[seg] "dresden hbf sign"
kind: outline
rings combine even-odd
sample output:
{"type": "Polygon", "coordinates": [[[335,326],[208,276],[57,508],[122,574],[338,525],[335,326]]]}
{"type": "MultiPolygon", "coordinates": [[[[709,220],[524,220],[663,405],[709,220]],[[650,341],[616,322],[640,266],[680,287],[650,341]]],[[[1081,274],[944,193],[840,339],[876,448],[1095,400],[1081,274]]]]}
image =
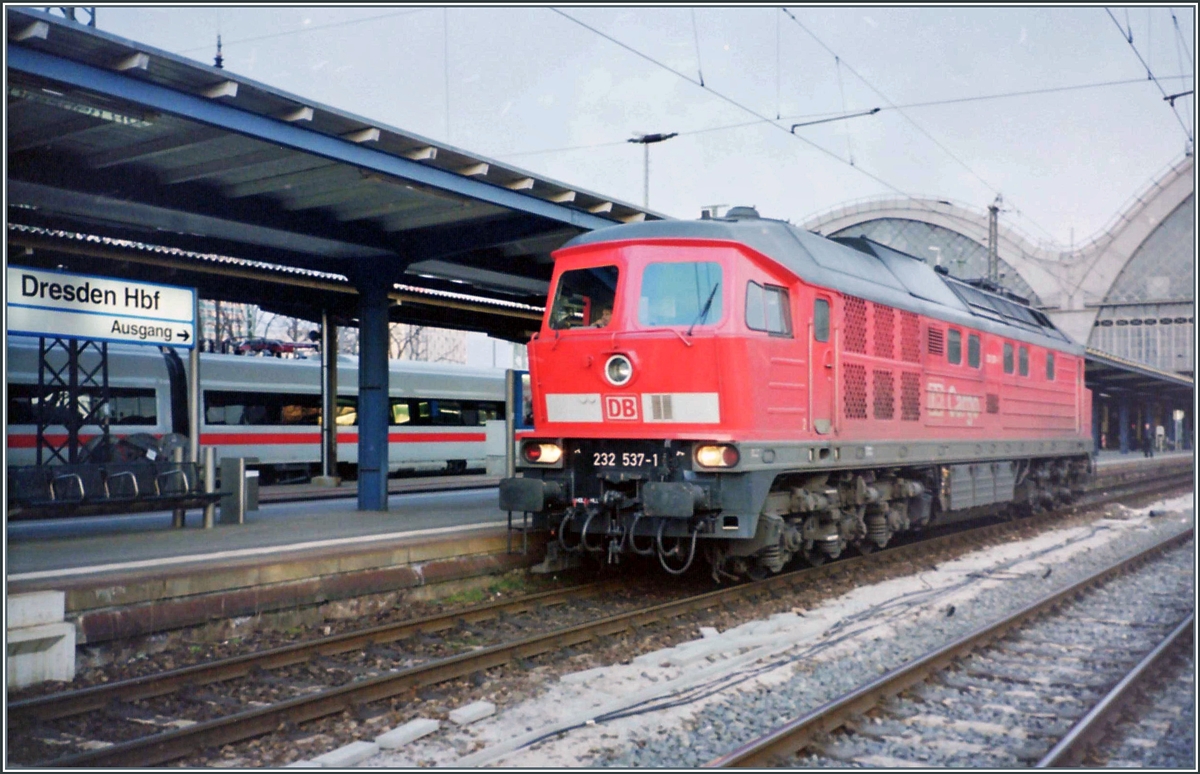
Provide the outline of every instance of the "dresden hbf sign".
{"type": "Polygon", "coordinates": [[[190,348],[195,344],[195,289],[10,266],[7,270],[8,334],[102,340],[113,342],[172,346],[190,348]]]}

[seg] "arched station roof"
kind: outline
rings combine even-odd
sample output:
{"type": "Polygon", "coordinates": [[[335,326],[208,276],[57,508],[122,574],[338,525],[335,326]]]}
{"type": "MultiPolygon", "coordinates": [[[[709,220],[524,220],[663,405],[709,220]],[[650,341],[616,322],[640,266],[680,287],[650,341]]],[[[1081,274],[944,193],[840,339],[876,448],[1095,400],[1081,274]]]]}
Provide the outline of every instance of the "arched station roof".
{"type": "MultiPolygon", "coordinates": [[[[1004,285],[1044,309],[1061,329],[1081,344],[1164,371],[1191,373],[1194,361],[1195,213],[1193,156],[1186,155],[1156,177],[1126,204],[1103,231],[1073,250],[1037,242],[1000,222],[998,250],[1004,285]]],[[[985,274],[988,238],[988,212],[934,197],[882,197],[847,203],[806,220],[805,228],[829,236],[864,236],[948,267],[952,273],[971,278],[985,274]]]]}

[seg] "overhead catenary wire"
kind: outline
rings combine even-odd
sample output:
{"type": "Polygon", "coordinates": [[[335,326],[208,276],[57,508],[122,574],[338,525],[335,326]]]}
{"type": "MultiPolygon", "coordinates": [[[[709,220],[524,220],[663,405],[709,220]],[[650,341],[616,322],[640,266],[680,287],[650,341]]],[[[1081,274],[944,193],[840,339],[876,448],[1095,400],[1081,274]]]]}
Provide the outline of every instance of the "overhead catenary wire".
{"type": "MultiPolygon", "coordinates": [[[[350,20],[319,25],[308,26],[302,28],[226,41],[226,45],[245,43],[277,38],[369,22],[387,18],[394,18],[412,15],[428,10],[428,8],[419,8],[350,20]]],[[[207,50],[207,46],[178,50],[173,53],[184,54],[207,50]]]]}
{"type": "MultiPolygon", "coordinates": [[[[977,180],[991,193],[997,195],[1001,193],[998,189],[986,180],[907,114],[871,83],[851,66],[843,62],[837,53],[818,37],[793,14],[786,8],[780,8],[781,12],[785,14],[798,26],[840,63],[845,64],[846,69],[887,103],[899,112],[902,117],[948,156],[977,180]]],[[[1024,216],[1026,220],[1044,234],[1053,240],[1053,235],[1038,223],[1028,216],[1024,216]]]]}
{"type": "Polygon", "coordinates": [[[700,48],[698,40],[698,29],[696,20],[695,9],[691,8],[691,16],[696,54],[699,83],[702,88],[704,85],[700,48]]]}
{"type": "MultiPolygon", "coordinates": [[[[1192,56],[1190,51],[1188,51],[1186,41],[1183,36],[1179,26],[1178,20],[1173,9],[1170,10],[1177,42],[1177,51],[1181,48],[1183,52],[1187,57],[1189,68],[1194,67],[1192,56]]],[[[1182,70],[1182,65],[1180,69],[1182,70]]]]}
{"type": "MultiPolygon", "coordinates": [[[[843,114],[847,113],[845,94],[841,70],[840,58],[835,55],[835,67],[837,74],[838,85],[841,98],[841,105],[843,114]]],[[[849,159],[852,166],[854,165],[854,160],[850,134],[847,130],[845,134],[849,159]]],[[[878,112],[878,107],[875,111],[878,112]]]]}
{"type": "MultiPolygon", "coordinates": [[[[892,110],[942,106],[1000,99],[1012,98],[1144,83],[1144,78],[1128,79],[1027,90],[908,103],[880,108],[881,112],[892,110]]],[[[624,146],[626,141],[615,141],[518,152],[496,155],[505,158],[608,147],[624,146]]],[[[771,121],[766,118],[683,131],[678,134],[683,136],[757,126],[771,121]]],[[[842,114],[815,113],[777,116],[777,120],[813,119],[835,117],[842,114]]],[[[1160,76],[1160,80],[1174,80],[1187,79],[1189,75],[1160,76]]]]}
{"type": "MultiPolygon", "coordinates": [[[[788,128],[780,125],[753,109],[724,94],[702,84],[696,80],[594,27],[572,16],[557,8],[550,8],[550,10],[639,57],[703,89],[725,102],[796,138],[825,155],[843,164],[850,164],[836,153],[805,137],[791,133],[788,128]]],[[[888,189],[911,201],[920,208],[929,209],[927,204],[918,198],[902,190],[884,179],[860,166],[850,165],[851,167],[888,189]]]]}
{"type": "MultiPolygon", "coordinates": [[[[1130,47],[1146,70],[1148,79],[1154,82],[1164,98],[1168,98],[1168,94],[1159,81],[1154,75],[1149,65],[1133,43],[1132,29],[1126,32],[1112,13],[1107,7],[1106,11],[1113,22],[1122,33],[1130,47]]],[[[1169,106],[1186,135],[1189,145],[1193,144],[1193,135],[1175,107],[1173,100],[1169,106]]]]}
{"type": "MultiPolygon", "coordinates": [[[[1173,9],[1169,9],[1172,19],[1175,35],[1174,37],[1179,71],[1183,72],[1183,66],[1182,59],[1186,54],[1188,63],[1189,69],[1194,68],[1192,56],[1188,49],[1179,27],[1178,20],[1173,9]]],[[[1194,136],[1194,115],[1190,112],[1188,113],[1189,123],[1189,127],[1192,131],[1194,136]]]]}

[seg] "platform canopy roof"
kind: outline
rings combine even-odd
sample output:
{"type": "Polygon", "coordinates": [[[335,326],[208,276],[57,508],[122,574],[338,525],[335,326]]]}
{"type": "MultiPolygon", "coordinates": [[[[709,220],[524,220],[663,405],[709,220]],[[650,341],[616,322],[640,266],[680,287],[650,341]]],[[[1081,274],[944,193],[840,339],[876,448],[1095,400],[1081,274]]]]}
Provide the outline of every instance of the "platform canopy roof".
{"type": "Polygon", "coordinates": [[[1184,375],[1168,372],[1139,363],[1127,360],[1090,347],[1086,350],[1085,373],[1085,384],[1096,392],[1113,397],[1127,397],[1133,400],[1165,401],[1179,404],[1174,408],[1180,408],[1193,402],[1194,380],[1184,375]]]}
{"type": "Polygon", "coordinates": [[[203,296],[255,303],[271,311],[313,319],[323,307],[346,319],[357,314],[356,282],[393,282],[393,320],[479,330],[525,340],[545,300],[551,268],[550,252],[580,233],[619,223],[661,219],[661,215],[533,174],[246,79],[225,71],[33,9],[7,7],[7,201],[9,261],[198,286],[203,296]]]}

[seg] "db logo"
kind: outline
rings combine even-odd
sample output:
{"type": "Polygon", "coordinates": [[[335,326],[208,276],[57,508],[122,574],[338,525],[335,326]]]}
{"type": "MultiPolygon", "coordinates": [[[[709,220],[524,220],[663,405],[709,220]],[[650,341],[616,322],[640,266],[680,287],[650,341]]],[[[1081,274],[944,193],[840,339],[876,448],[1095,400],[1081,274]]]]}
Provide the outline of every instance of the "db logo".
{"type": "Polygon", "coordinates": [[[605,420],[630,421],[636,421],[640,419],[638,395],[605,395],[603,402],[605,420]]]}

